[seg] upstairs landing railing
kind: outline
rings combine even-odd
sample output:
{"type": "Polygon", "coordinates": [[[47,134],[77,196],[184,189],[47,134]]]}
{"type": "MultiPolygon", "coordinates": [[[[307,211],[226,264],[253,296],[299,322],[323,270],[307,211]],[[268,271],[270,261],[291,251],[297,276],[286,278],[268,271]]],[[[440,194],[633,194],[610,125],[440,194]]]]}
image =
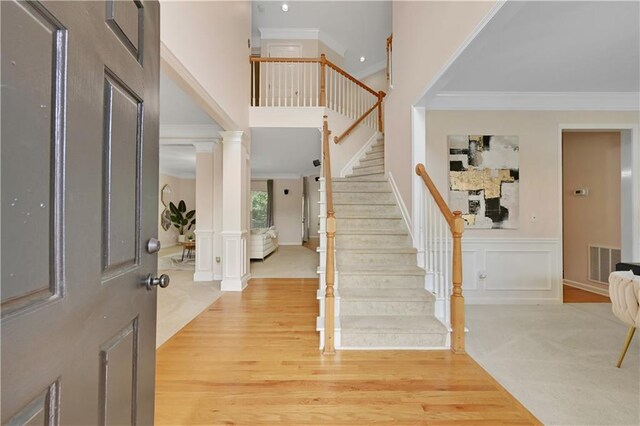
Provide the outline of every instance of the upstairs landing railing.
{"type": "Polygon", "coordinates": [[[380,132],[384,131],[382,104],[385,92],[374,90],[329,60],[323,54],[318,58],[282,58],[250,57],[251,69],[251,107],[326,107],[355,121],[351,127],[333,140],[337,143],[348,137],[359,124],[367,126],[380,132]],[[377,115],[372,113],[377,110],[377,115]]]}

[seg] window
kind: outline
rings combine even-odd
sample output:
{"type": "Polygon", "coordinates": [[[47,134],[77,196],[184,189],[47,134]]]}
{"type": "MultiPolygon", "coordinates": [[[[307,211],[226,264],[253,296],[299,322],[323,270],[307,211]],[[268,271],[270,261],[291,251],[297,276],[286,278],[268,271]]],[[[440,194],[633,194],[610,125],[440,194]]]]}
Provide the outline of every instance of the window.
{"type": "Polygon", "coordinates": [[[251,220],[251,228],[263,228],[267,227],[267,211],[268,195],[267,191],[252,191],[251,194],[252,203],[251,220]]]}

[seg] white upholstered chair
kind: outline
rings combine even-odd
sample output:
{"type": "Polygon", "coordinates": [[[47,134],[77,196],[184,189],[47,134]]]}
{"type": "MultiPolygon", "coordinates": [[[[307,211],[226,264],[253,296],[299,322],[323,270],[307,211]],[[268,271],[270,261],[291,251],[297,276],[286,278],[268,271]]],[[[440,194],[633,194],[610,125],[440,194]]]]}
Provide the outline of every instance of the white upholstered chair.
{"type": "Polygon", "coordinates": [[[609,293],[612,304],[612,308],[614,315],[630,327],[625,344],[619,358],[617,366],[619,369],[622,364],[624,358],[632,339],[636,328],[640,326],[640,276],[635,275],[629,271],[617,271],[612,273],[609,278],[609,293]]]}

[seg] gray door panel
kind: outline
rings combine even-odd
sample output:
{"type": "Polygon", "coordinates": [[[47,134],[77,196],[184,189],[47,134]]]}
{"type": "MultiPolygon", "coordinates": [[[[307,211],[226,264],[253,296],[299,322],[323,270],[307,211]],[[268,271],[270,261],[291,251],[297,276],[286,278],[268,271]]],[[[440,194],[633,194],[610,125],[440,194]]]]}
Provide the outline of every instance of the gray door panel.
{"type": "Polygon", "coordinates": [[[159,7],[157,2],[54,2],[32,3],[2,1],[1,6],[2,80],[1,211],[2,386],[1,423],[30,424],[153,424],[156,294],[141,285],[143,277],[156,270],[157,258],[143,250],[147,240],[157,233],[159,30],[159,7]]]}

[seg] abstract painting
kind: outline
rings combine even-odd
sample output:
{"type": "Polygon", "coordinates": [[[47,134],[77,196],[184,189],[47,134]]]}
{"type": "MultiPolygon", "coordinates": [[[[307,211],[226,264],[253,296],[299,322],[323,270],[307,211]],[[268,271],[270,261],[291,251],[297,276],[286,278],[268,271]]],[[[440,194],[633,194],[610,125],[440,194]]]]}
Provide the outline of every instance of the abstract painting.
{"type": "Polygon", "coordinates": [[[518,227],[519,211],[519,144],[517,136],[464,135],[466,136],[448,136],[449,158],[449,200],[452,211],[458,210],[462,212],[467,228],[478,229],[514,229],[518,227]]]}

